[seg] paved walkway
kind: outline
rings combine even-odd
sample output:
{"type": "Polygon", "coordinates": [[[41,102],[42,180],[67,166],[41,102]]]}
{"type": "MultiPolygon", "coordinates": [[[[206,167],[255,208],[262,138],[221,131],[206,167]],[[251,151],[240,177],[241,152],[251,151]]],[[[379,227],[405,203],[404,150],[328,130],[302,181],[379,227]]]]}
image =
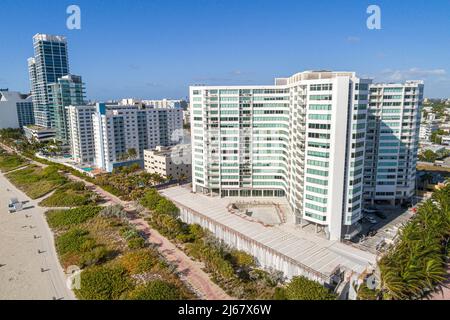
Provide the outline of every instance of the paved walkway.
{"type": "MultiPolygon", "coordinates": [[[[232,299],[227,293],[211,280],[208,274],[201,269],[202,265],[201,263],[194,261],[165,237],[160,234],[157,230],[151,228],[145,220],[140,218],[130,219],[130,223],[134,224],[140,230],[147,234],[149,242],[156,244],[160,253],[170,262],[177,264],[177,272],[182,275],[181,277],[197,294],[201,299],[210,300],[225,300],[232,299]]],[[[96,192],[112,204],[119,204],[129,211],[135,210],[131,202],[124,201],[99,187],[76,176],[68,175],[71,180],[84,182],[90,188],[96,192]]]]}

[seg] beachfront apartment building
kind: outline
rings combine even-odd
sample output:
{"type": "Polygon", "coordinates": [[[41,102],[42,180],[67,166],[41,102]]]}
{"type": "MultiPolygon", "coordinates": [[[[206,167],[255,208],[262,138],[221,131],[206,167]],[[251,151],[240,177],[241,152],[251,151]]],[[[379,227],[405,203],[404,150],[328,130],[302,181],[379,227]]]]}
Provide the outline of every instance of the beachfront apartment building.
{"type": "Polygon", "coordinates": [[[142,100],[142,104],[143,103],[148,106],[152,106],[156,108],[164,108],[181,109],[182,107],[182,100],[162,99],[158,100],[142,100]]]}
{"type": "MultiPolygon", "coordinates": [[[[352,72],[307,71],[285,78],[275,79],[275,85],[261,86],[190,86],[192,150],[192,178],[193,192],[226,197],[286,197],[292,210],[295,223],[303,224],[313,223],[331,239],[350,238],[359,232],[359,221],[362,217],[367,123],[367,117],[372,80],[360,79],[352,72]]],[[[414,156],[412,147],[410,158],[414,156]]]]}
{"type": "Polygon", "coordinates": [[[69,74],[58,78],[57,81],[48,85],[48,99],[53,111],[54,125],[56,132],[56,139],[64,144],[69,144],[69,130],[71,130],[68,125],[66,107],[72,105],[78,106],[84,104],[85,96],[85,88],[81,76],[73,75],[69,74]]]}
{"type": "Polygon", "coordinates": [[[393,205],[409,201],[415,195],[416,185],[416,167],[419,142],[419,136],[421,117],[420,111],[423,103],[423,95],[424,85],[422,81],[408,81],[404,83],[374,84],[370,86],[370,97],[367,122],[364,176],[364,200],[371,204],[378,202],[389,202],[393,205]]]}
{"type": "Polygon", "coordinates": [[[90,105],[88,106],[69,106],[65,107],[66,111],[68,126],[68,135],[72,158],[76,162],[88,165],[95,165],[95,155],[93,123],[93,116],[97,110],[96,106],[90,105]]]}
{"type": "Polygon", "coordinates": [[[23,126],[30,125],[34,124],[34,111],[33,104],[31,96],[26,94],[22,94],[18,92],[12,91],[5,89],[0,89],[0,128],[22,128],[23,126]]]}
{"type": "Polygon", "coordinates": [[[74,160],[80,163],[92,165],[100,169],[110,172],[117,167],[137,163],[143,167],[144,150],[156,148],[158,146],[170,146],[179,143],[179,131],[182,131],[182,110],[174,109],[159,109],[135,105],[125,106],[99,103],[94,106],[70,106],[66,108],[68,113],[70,144],[74,160]]]}
{"type": "Polygon", "coordinates": [[[170,147],[165,147],[159,146],[152,150],[144,150],[144,169],[149,173],[155,173],[160,175],[165,178],[171,177],[170,178],[178,180],[186,180],[190,178],[192,171],[190,157],[186,160],[186,154],[190,156],[191,145],[179,145],[170,147]]]}

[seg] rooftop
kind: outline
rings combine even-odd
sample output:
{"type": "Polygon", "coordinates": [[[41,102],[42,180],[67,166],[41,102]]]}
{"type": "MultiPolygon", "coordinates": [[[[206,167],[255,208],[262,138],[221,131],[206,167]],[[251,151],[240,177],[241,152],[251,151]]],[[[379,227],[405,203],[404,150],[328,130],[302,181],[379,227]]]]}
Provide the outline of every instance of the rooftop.
{"type": "Polygon", "coordinates": [[[67,37],[58,35],[42,34],[38,33],[33,36],[33,41],[35,42],[40,41],[44,41],[61,42],[66,43],[66,38],[67,37]]]}
{"type": "MultiPolygon", "coordinates": [[[[375,255],[336,241],[330,241],[300,229],[300,227],[289,222],[279,225],[269,227],[257,222],[232,214],[226,208],[237,199],[229,198],[208,197],[204,195],[191,193],[189,186],[178,186],[159,191],[175,203],[189,208],[219,224],[224,225],[238,233],[275,251],[326,276],[330,276],[336,268],[341,266],[361,274],[365,269],[374,265],[376,260],[375,255]]],[[[285,198],[271,198],[264,201],[277,201],[282,206],[288,206],[285,198]]],[[[254,201],[255,198],[248,198],[254,201]]]]}

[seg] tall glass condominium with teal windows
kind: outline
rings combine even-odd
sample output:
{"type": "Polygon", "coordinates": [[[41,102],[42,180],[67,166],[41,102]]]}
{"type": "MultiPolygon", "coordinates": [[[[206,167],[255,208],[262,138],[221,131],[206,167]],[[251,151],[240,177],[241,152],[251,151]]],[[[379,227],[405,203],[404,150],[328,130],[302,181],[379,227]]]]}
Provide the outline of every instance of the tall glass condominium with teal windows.
{"type": "Polygon", "coordinates": [[[58,78],[57,82],[48,85],[48,90],[49,104],[52,106],[54,122],[54,127],[56,130],[56,136],[57,140],[62,142],[65,144],[69,144],[69,133],[67,112],[66,107],[71,105],[78,106],[84,105],[85,95],[85,89],[81,76],[73,75],[67,75],[62,77],[58,78]]]}
{"type": "Polygon", "coordinates": [[[308,71],[296,74],[288,78],[277,78],[273,86],[190,86],[192,150],[192,169],[193,191],[214,196],[231,197],[287,197],[296,223],[313,223],[324,229],[329,238],[335,240],[351,236],[359,231],[358,221],[362,218],[366,131],[371,79],[359,79],[353,72],[308,71]]]}
{"type": "Polygon", "coordinates": [[[67,49],[67,42],[65,37],[42,34],[37,34],[33,37],[34,57],[28,59],[28,66],[31,85],[31,90],[33,98],[35,119],[35,123],[40,126],[47,127],[55,127],[55,114],[53,105],[49,102],[48,84],[57,82],[59,78],[69,74],[69,67],[67,49]]]}

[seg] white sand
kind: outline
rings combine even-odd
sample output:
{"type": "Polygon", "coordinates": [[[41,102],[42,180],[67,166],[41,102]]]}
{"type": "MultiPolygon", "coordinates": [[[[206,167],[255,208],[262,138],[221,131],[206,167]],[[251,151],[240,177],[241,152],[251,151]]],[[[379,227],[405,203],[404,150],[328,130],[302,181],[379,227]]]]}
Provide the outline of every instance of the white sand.
{"type": "Polygon", "coordinates": [[[40,299],[44,300],[61,299],[75,299],[72,291],[67,288],[65,274],[59,263],[54,246],[53,235],[46,222],[44,215],[45,209],[37,206],[39,200],[32,200],[14,186],[0,172],[0,299],[40,299]],[[24,210],[17,213],[9,213],[7,208],[10,197],[15,197],[20,201],[30,200],[23,207],[34,206],[34,208],[24,210]],[[41,237],[34,240],[34,235],[41,237]],[[41,273],[41,268],[47,271],[41,273]],[[38,250],[44,251],[39,255],[38,250]]]}

